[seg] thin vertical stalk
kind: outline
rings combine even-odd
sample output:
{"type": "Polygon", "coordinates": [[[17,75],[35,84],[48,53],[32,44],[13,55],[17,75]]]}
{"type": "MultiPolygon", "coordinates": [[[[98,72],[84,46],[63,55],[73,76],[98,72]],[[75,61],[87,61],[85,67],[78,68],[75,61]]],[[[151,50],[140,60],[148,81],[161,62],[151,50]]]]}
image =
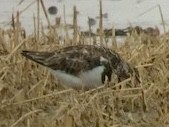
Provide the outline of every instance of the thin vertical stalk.
{"type": "Polygon", "coordinates": [[[14,31],[15,29],[15,18],[13,13],[12,16],[12,21],[11,24],[14,31]]]}
{"type": "Polygon", "coordinates": [[[116,38],[115,31],[114,27],[112,27],[112,48],[117,48],[116,38]]]}
{"type": "Polygon", "coordinates": [[[39,31],[40,27],[40,0],[37,0],[37,41],[39,41],[39,33],[40,29],[39,31]]]}
{"type": "Polygon", "coordinates": [[[66,46],[68,41],[69,43],[69,36],[67,26],[66,18],[66,14],[65,5],[63,6],[64,20],[64,28],[66,36],[65,41],[66,46]]]}
{"type": "Polygon", "coordinates": [[[103,46],[103,22],[102,18],[103,20],[102,15],[102,0],[100,0],[100,16],[99,25],[99,29],[100,41],[100,45],[103,46]]]}
{"type": "Polygon", "coordinates": [[[47,14],[43,0],[40,0],[41,5],[46,18],[46,19],[48,23],[48,25],[51,31],[51,25],[48,14],[47,14]]]}
{"type": "Polygon", "coordinates": [[[74,12],[73,19],[73,25],[74,29],[73,34],[73,39],[75,46],[77,43],[77,33],[78,35],[77,30],[77,13],[76,6],[74,6],[73,11],[74,12]]]}
{"type": "Polygon", "coordinates": [[[14,39],[15,40],[14,43],[15,43],[14,46],[15,46],[19,43],[18,40],[19,42],[19,37],[20,25],[19,16],[19,12],[17,12],[16,21],[16,29],[14,31],[14,36],[15,34],[14,39]]]}
{"type": "Polygon", "coordinates": [[[91,24],[89,22],[89,18],[88,16],[88,20],[89,30],[89,42],[91,46],[91,32],[92,32],[91,28],[91,24]]]}
{"type": "Polygon", "coordinates": [[[34,29],[34,35],[36,40],[37,40],[37,36],[36,33],[37,29],[36,28],[36,18],[34,14],[33,13],[33,17],[34,29]]]}
{"type": "Polygon", "coordinates": [[[161,7],[162,6],[158,5],[159,10],[162,22],[164,32],[165,34],[166,30],[164,19],[163,14],[161,8],[161,7]]]}

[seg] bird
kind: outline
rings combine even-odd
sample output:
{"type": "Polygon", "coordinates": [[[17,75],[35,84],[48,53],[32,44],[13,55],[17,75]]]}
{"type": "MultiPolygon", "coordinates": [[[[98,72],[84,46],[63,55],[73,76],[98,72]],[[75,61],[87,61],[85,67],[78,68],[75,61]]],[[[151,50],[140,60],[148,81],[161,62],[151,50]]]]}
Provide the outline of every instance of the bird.
{"type": "Polygon", "coordinates": [[[50,69],[51,72],[54,76],[56,78],[60,81],[60,83],[68,87],[75,89],[82,89],[87,90],[99,87],[105,84],[107,78],[107,82],[111,82],[113,80],[112,75],[115,74],[119,82],[123,81],[131,76],[133,76],[136,82],[140,83],[138,70],[123,59],[122,58],[118,53],[111,49],[103,47],[104,46],[88,45],[76,45],[74,46],[68,46],[61,48],[58,50],[51,52],[45,52],[33,51],[23,50],[21,53],[23,56],[33,61],[50,69]]]}
{"type": "Polygon", "coordinates": [[[56,6],[50,6],[48,9],[49,14],[53,15],[57,14],[58,10],[56,6]]]}

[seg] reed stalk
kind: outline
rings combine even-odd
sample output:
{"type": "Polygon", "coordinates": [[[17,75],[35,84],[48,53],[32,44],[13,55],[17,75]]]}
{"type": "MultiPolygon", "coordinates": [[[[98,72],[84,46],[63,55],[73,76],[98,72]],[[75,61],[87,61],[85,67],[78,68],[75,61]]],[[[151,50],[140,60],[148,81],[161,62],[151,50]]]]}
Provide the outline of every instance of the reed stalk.
{"type": "Polygon", "coordinates": [[[73,42],[76,46],[77,44],[78,30],[78,29],[77,26],[78,28],[77,23],[77,10],[75,5],[73,8],[73,42]]]}
{"type": "Polygon", "coordinates": [[[103,46],[103,36],[104,38],[103,29],[103,17],[102,13],[103,15],[102,10],[102,0],[100,0],[99,4],[100,2],[100,12],[99,10],[100,14],[99,12],[100,17],[99,24],[99,31],[100,41],[100,45],[103,46]]]}
{"type": "Polygon", "coordinates": [[[163,30],[165,34],[166,30],[164,18],[161,7],[159,4],[158,7],[160,14],[163,27],[163,30]]]}

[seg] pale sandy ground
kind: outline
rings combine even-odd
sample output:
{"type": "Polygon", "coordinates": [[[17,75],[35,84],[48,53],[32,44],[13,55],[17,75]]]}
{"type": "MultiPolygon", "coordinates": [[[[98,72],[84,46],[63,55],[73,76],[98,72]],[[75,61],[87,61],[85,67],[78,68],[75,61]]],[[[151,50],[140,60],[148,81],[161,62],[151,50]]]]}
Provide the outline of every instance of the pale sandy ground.
{"type": "MultiPolygon", "coordinates": [[[[166,25],[166,27],[168,27],[169,17],[168,13],[169,11],[169,0],[103,0],[103,13],[108,13],[108,18],[104,20],[104,26],[105,28],[109,28],[113,26],[113,25],[117,28],[122,28],[126,27],[130,25],[140,25],[144,27],[151,26],[157,26],[161,28],[159,29],[163,32],[162,26],[161,23],[162,23],[158,7],[160,4],[163,14],[166,25]],[[148,10],[152,10],[148,12],[144,14],[142,14],[148,10]]],[[[60,16],[64,17],[63,16],[63,5],[67,6],[66,7],[66,11],[67,23],[72,23],[73,7],[75,5],[76,5],[78,10],[80,13],[78,16],[78,23],[83,31],[88,29],[87,22],[87,17],[89,16],[95,18],[99,13],[99,0],[44,0],[44,1],[46,8],[51,7],[49,6],[54,5],[58,7],[58,14],[54,16],[50,16],[50,19],[53,24],[54,22],[55,17],[60,16]]],[[[34,0],[24,0],[23,4],[18,5],[18,3],[22,0],[0,0],[0,27],[6,27],[11,17],[12,12],[16,13],[17,11],[21,11],[34,0]]],[[[36,7],[37,7],[36,3],[30,7],[23,13],[21,15],[21,20],[22,24],[26,29],[27,33],[31,33],[33,29],[33,15],[37,16],[36,15],[36,7]]],[[[47,24],[46,20],[42,12],[41,15],[41,21],[45,25],[47,24]]],[[[97,22],[95,29],[98,25],[98,20],[97,22]]]]}

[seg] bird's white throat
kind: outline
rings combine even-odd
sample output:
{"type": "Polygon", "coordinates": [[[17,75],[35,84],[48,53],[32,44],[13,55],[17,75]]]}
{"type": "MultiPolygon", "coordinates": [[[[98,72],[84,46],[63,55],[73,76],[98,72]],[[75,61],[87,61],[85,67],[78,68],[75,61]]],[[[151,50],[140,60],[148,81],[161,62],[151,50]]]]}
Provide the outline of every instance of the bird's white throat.
{"type": "Polygon", "coordinates": [[[88,70],[84,72],[82,72],[77,76],[72,75],[60,70],[52,70],[53,75],[64,85],[66,85],[70,87],[77,88],[92,88],[97,87],[101,85],[102,85],[102,81],[101,77],[102,73],[104,70],[104,66],[99,66],[92,69],[93,70],[88,70]]]}

